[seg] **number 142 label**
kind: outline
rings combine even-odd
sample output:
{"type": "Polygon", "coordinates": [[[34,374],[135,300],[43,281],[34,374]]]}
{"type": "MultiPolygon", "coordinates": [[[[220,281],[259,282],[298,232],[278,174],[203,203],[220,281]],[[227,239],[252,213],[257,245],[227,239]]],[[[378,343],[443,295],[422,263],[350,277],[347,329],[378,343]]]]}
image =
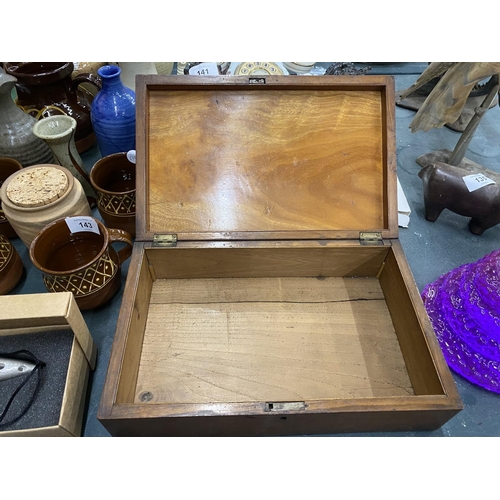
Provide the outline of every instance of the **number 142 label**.
{"type": "Polygon", "coordinates": [[[93,232],[97,234],[100,234],[99,228],[97,224],[96,220],[91,217],[83,216],[77,217],[67,217],[65,220],[68,227],[71,233],[82,232],[93,232]]]}

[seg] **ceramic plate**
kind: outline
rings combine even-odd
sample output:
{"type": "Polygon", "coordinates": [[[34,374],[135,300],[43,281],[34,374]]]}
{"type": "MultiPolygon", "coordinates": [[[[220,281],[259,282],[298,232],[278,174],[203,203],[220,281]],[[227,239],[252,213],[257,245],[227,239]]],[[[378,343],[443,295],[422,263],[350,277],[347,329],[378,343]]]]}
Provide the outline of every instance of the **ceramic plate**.
{"type": "Polygon", "coordinates": [[[231,74],[235,76],[264,75],[262,76],[271,75],[288,75],[289,73],[281,63],[271,62],[239,62],[237,63],[233,63],[232,62],[227,74],[231,74]]]}
{"type": "Polygon", "coordinates": [[[294,73],[301,74],[309,73],[315,63],[313,62],[283,62],[284,67],[289,71],[294,73]]]}

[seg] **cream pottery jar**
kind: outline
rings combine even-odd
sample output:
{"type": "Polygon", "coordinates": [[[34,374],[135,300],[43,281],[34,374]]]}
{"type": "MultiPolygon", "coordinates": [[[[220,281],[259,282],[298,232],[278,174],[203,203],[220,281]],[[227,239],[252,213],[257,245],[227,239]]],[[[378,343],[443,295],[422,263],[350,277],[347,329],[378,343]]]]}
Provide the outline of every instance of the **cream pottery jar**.
{"type": "Polygon", "coordinates": [[[38,232],[49,223],[61,217],[81,215],[91,216],[91,210],[81,183],[64,167],[54,165],[44,164],[25,168],[7,178],[0,189],[0,198],[2,202],[2,208],[5,216],[25,245],[29,248],[32,241],[38,232]]]}

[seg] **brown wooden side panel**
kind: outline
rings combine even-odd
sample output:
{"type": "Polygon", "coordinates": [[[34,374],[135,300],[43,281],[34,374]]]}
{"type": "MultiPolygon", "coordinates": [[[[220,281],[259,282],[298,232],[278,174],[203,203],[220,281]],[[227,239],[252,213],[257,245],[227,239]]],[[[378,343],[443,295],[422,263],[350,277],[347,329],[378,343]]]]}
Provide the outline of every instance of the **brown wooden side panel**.
{"type": "Polygon", "coordinates": [[[268,436],[291,435],[313,435],[361,432],[427,431],[438,429],[457,413],[457,409],[443,409],[430,412],[423,410],[372,412],[319,413],[311,414],[276,415],[270,414],[254,416],[229,416],[154,418],[106,419],[100,421],[112,436],[268,436]]]}
{"type": "Polygon", "coordinates": [[[190,248],[179,245],[177,248],[147,249],[148,259],[154,268],[157,278],[212,278],[281,277],[376,276],[389,250],[389,246],[360,246],[358,242],[338,247],[313,243],[306,247],[302,241],[301,246],[266,245],[234,248],[228,245],[215,248],[206,247],[190,248]]]}
{"type": "Polygon", "coordinates": [[[385,87],[385,92],[382,93],[382,110],[385,126],[383,129],[384,143],[383,154],[383,163],[386,167],[383,172],[384,199],[387,200],[385,205],[386,211],[384,215],[385,227],[395,228],[393,234],[385,237],[393,238],[397,237],[398,233],[397,184],[397,170],[395,120],[395,93],[394,84],[392,83],[385,87]]]}
{"type": "Polygon", "coordinates": [[[394,242],[393,247],[387,258],[379,278],[399,341],[410,379],[416,394],[446,394],[452,401],[461,402],[450,372],[447,366],[419,295],[418,290],[399,242],[394,242]]]}
{"type": "Polygon", "coordinates": [[[147,259],[143,253],[143,257],[141,261],[137,286],[132,297],[124,294],[122,305],[123,312],[130,315],[128,334],[121,371],[120,381],[116,401],[119,402],[128,402],[133,401],[143,342],[145,326],[148,314],[152,285],[152,280],[147,259]],[[131,303],[132,307],[129,311],[127,303],[131,303]]]}
{"type": "Polygon", "coordinates": [[[147,318],[152,282],[147,260],[144,253],[144,247],[140,244],[135,244],[133,250],[119,315],[104,387],[98,412],[98,418],[111,414],[112,408],[116,401],[123,402],[132,401],[134,393],[144,332],[145,323],[147,318]]]}

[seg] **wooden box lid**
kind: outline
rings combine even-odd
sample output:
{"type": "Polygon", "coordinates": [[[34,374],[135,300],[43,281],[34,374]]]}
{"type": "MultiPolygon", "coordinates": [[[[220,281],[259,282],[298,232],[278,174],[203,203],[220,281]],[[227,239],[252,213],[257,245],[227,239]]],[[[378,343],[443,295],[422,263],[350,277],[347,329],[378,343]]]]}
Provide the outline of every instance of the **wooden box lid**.
{"type": "Polygon", "coordinates": [[[144,75],[137,78],[137,241],[152,241],[155,234],[175,234],[179,240],[268,240],[301,239],[358,239],[361,232],[380,232],[383,238],[396,238],[398,234],[396,188],[394,81],[391,76],[323,76],[219,77],[144,75]]]}

